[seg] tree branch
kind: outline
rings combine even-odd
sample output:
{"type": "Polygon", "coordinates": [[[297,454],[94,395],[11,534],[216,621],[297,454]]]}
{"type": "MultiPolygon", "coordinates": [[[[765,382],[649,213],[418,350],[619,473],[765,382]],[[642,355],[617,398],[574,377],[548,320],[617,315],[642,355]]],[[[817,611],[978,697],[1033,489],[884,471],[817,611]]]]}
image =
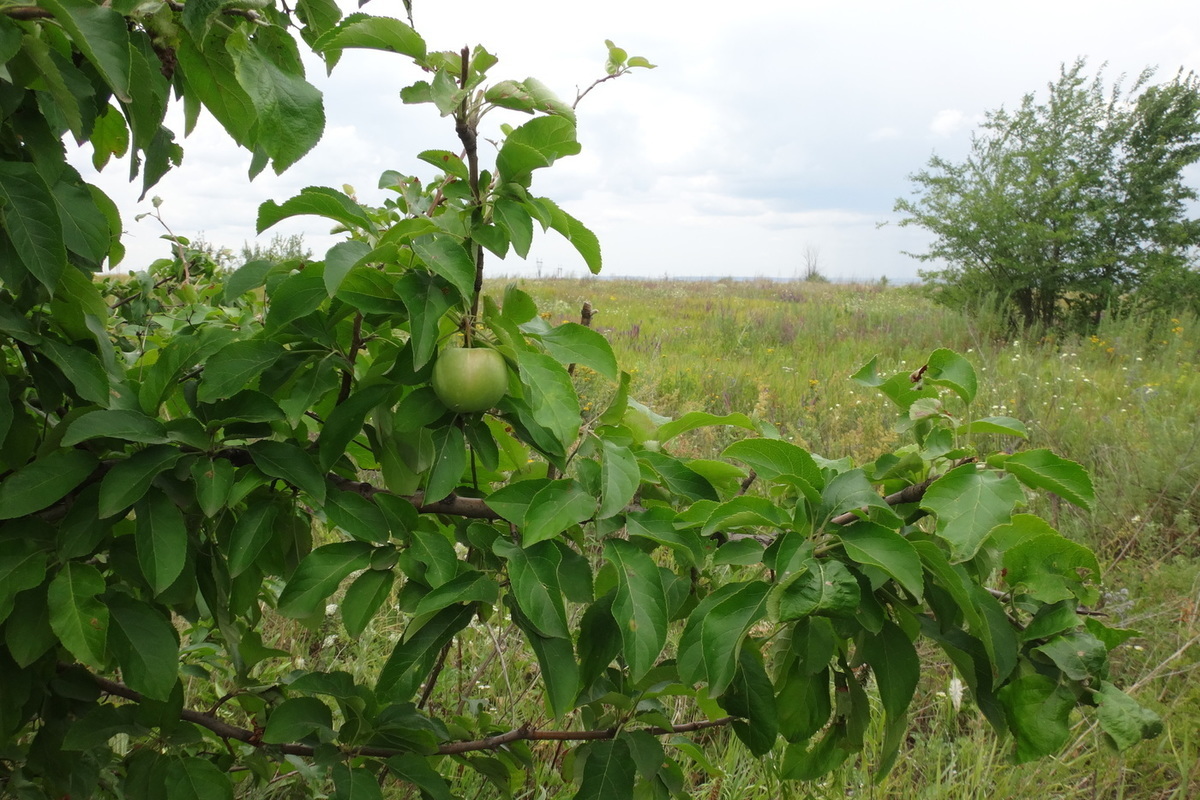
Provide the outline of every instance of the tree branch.
{"type": "MultiPolygon", "coordinates": [[[[617,728],[594,730],[559,731],[534,729],[525,725],[507,732],[476,740],[445,743],[433,755],[446,755],[496,749],[516,741],[579,741],[613,739],[622,729],[617,728]]],[[[210,714],[185,707],[180,713],[180,719],[200,726],[212,732],[222,739],[238,741],[259,748],[266,748],[288,755],[311,757],[315,754],[315,747],[298,744],[267,745],[261,741],[261,732],[235,726],[225,722],[210,714]]],[[[143,695],[121,683],[94,674],[80,666],[60,663],[58,667],[60,672],[72,669],[79,669],[89,676],[104,693],[138,703],[142,702],[143,695]]],[[[652,735],[669,735],[726,726],[735,718],[728,716],[714,720],[703,720],[671,726],[670,728],[652,727],[637,729],[652,735]]],[[[346,755],[385,758],[410,752],[406,749],[372,746],[345,748],[346,755]]]]}

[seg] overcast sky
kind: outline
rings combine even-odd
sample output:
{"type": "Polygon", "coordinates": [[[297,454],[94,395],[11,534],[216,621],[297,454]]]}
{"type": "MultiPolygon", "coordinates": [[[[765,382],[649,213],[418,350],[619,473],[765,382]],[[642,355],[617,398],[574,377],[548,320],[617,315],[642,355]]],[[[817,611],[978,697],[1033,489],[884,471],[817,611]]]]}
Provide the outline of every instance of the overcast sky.
{"type": "MultiPolygon", "coordinates": [[[[606,39],[659,65],[599,86],[580,104],[578,133],[584,152],[535,174],[534,191],[555,200],[601,237],[606,276],[794,276],[802,274],[805,248],[817,249],[823,273],[837,279],[912,280],[919,265],[901,251],[923,249],[922,232],[890,225],[894,200],[910,191],[908,177],[934,154],[956,159],[966,155],[971,131],[985,110],[1018,105],[1025,92],[1043,91],[1062,65],[1083,56],[1112,79],[1153,65],[1164,82],[1179,69],[1200,71],[1200,4],[1190,0],[1111,1],[1041,0],[1003,3],[761,0],[743,3],[666,0],[611,0],[577,3],[566,0],[413,0],[416,27],[433,50],[482,44],[501,59],[489,74],[493,79],[537,77],[568,101],[603,73],[606,39]]],[[[308,78],[325,92],[327,127],[322,143],[280,178],[267,171],[248,184],[248,158],[207,115],[184,142],[185,161],[151,192],[164,200],[161,212],[176,233],[235,248],[253,240],[257,205],[268,198],[281,202],[307,185],[354,186],[363,201],[382,202],[377,177],[386,168],[429,177],[433,169],[412,158],[421,149],[460,149],[450,124],[428,106],[403,106],[397,91],[422,76],[404,57],[348,50],[330,78],[314,63],[308,78]]],[[[151,209],[124,180],[128,165],[114,163],[94,179],[118,201],[124,217],[128,255],[119,269],[139,269],[167,253],[156,222],[133,217],[151,209]]],[[[499,272],[575,275],[587,273],[580,258],[551,232],[528,258],[490,263],[499,272]]],[[[302,218],[276,230],[303,234],[319,258],[337,240],[319,218],[302,218]]],[[[364,11],[405,18],[402,0],[372,0],[364,11]]],[[[488,116],[519,125],[522,114],[488,116]]],[[[74,160],[84,169],[90,150],[74,160]]]]}

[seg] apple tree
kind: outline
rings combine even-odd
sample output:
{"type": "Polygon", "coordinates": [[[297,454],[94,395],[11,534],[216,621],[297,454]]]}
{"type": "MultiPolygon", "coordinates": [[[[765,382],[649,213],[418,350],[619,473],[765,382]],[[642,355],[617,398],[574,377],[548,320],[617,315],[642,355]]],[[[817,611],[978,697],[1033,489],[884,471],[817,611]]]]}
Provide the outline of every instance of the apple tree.
{"type": "MultiPolygon", "coordinates": [[[[1005,452],[986,446],[1028,437],[1019,420],[975,415],[976,372],[961,355],[937,349],[916,374],[880,375],[873,360],[854,377],[894,401],[911,443],[866,465],[806,452],[744,414],[653,417],[635,400],[604,336],[581,323],[550,324],[522,290],[484,291],[488,258],[526,254],[539,232],[564,236],[596,272],[601,248],[585,224],[532,188],[538,171],[578,152],[576,109],[536,79],[492,79],[497,60],[484,48],[436,52],[403,20],[341,12],[323,0],[296,4],[44,1],[0,8],[0,249],[0,793],[14,797],[228,798],[290,781],[297,796],[380,797],[398,785],[435,799],[472,791],[511,797],[532,774],[553,768],[572,797],[688,797],[705,729],[729,730],[757,757],[777,750],[783,778],[815,779],[862,750],[872,720],[882,720],[882,771],[899,755],[920,670],[917,641],[938,647],[970,688],[973,702],[1024,762],[1067,744],[1073,714],[1090,714],[1120,748],[1157,733],[1158,719],[1109,681],[1108,652],[1130,636],[1086,611],[1097,598],[1096,557],[1022,509],[1028,492],[1047,491],[1086,509],[1096,498],[1084,468],[1037,447],[1005,452]],[[302,76],[302,46],[334,65],[346,48],[391,50],[417,67],[401,99],[445,117],[448,141],[420,153],[423,175],[383,174],[388,201],[374,208],[335,188],[312,187],[258,209],[260,232],[291,216],[321,216],[346,234],[319,259],[253,260],[232,272],[194,268],[204,254],[176,237],[177,271],[127,282],[95,275],[120,257],[120,221],[112,203],[65,162],[63,137],[91,144],[97,166],[123,156],[148,189],[182,154],[162,115],[172,95],[182,100],[188,125],[206,108],[253,157],[254,170],[288,168],[320,137],[321,96],[302,76]],[[676,455],[677,437],[713,424],[747,433],[713,460],[676,455]],[[326,641],[377,642],[380,656],[344,664],[326,641]],[[573,372],[589,368],[608,388],[590,409],[581,403],[573,372]],[[481,121],[505,115],[493,160],[480,153],[481,121]]],[[[609,43],[605,80],[651,64],[609,43]]]]}

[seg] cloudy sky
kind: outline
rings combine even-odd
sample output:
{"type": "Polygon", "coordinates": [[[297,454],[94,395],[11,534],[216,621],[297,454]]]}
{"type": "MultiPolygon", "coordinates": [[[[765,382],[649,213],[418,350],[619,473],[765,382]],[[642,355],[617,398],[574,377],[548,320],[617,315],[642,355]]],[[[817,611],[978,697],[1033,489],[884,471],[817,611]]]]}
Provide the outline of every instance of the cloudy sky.
{"type": "MultiPolygon", "coordinates": [[[[907,176],[923,166],[932,153],[955,159],[966,154],[971,131],[985,110],[1018,105],[1025,92],[1042,92],[1064,63],[1083,57],[1112,78],[1154,66],[1165,81],[1179,69],[1200,71],[1200,5],[1191,0],[1088,0],[1012,0],[1008,3],[760,0],[741,4],[670,0],[505,0],[413,0],[416,26],[433,50],[482,44],[501,59],[489,74],[495,79],[537,77],[568,101],[603,73],[605,38],[659,66],[597,87],[578,109],[582,153],[535,175],[534,190],[557,201],[601,237],[606,276],[794,276],[802,274],[805,250],[817,251],[822,272],[842,280],[912,280],[919,265],[902,251],[923,249],[922,232],[893,225],[893,202],[911,189],[907,176]]],[[[163,199],[161,213],[176,233],[236,248],[253,240],[257,205],[268,198],[282,202],[306,185],[354,186],[363,201],[381,202],[376,180],[386,168],[429,177],[431,170],[412,156],[423,149],[459,149],[452,127],[428,106],[403,106],[397,91],[422,76],[410,62],[397,56],[349,50],[330,78],[315,63],[308,78],[324,91],[328,123],[322,143],[280,178],[267,173],[248,184],[249,154],[235,147],[208,116],[184,142],[185,162],[152,191],[163,199]]],[[[125,220],[128,256],[120,269],[136,269],[167,253],[157,222],[133,218],[151,209],[124,180],[125,164],[114,164],[93,179],[119,201],[125,220]]],[[[525,263],[513,257],[492,267],[502,273],[583,275],[587,270],[571,248],[549,235],[525,263]]],[[[338,240],[320,220],[308,217],[277,228],[282,233],[301,233],[318,256],[338,240]]],[[[405,18],[402,0],[372,0],[364,11],[405,18]]]]}

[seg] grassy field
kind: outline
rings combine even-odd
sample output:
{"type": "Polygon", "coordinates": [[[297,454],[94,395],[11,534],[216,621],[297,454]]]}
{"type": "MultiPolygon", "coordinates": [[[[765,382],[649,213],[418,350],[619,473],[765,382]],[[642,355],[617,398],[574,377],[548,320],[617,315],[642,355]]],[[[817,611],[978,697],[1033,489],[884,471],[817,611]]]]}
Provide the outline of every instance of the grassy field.
{"type": "MultiPolygon", "coordinates": [[[[886,399],[848,379],[859,366],[878,353],[881,373],[920,366],[930,350],[947,346],[970,357],[980,374],[980,413],[1015,416],[1028,424],[1032,446],[1047,447],[1086,466],[1094,477],[1099,501],[1091,514],[1065,505],[1036,507],[1065,533],[1095,548],[1106,566],[1105,593],[1110,620],[1144,632],[1114,665],[1117,681],[1165,716],[1165,734],[1118,758],[1094,730],[1081,724],[1077,742],[1059,758],[1017,768],[1006,762],[1006,749],[977,714],[952,702],[949,669],[933,657],[915,710],[908,752],[881,785],[871,785],[869,753],[820,786],[779,784],[770,758],[758,765],[722,733],[710,737],[716,774],[697,781],[697,798],[797,797],[960,798],[1200,798],[1200,530],[1200,323],[1194,319],[1107,322],[1094,337],[1014,340],[994,335],[995,328],[934,305],[917,288],[736,281],[699,282],[583,280],[517,281],[554,321],[577,320],[584,300],[597,310],[593,325],[607,334],[624,369],[632,373],[634,394],[660,413],[743,411],[775,425],[783,436],[823,456],[869,460],[894,444],[893,413],[886,399]]],[[[724,443],[720,429],[705,429],[681,445],[689,455],[712,456],[724,443]]],[[[597,385],[584,387],[600,403],[611,388],[597,385]]]]}

